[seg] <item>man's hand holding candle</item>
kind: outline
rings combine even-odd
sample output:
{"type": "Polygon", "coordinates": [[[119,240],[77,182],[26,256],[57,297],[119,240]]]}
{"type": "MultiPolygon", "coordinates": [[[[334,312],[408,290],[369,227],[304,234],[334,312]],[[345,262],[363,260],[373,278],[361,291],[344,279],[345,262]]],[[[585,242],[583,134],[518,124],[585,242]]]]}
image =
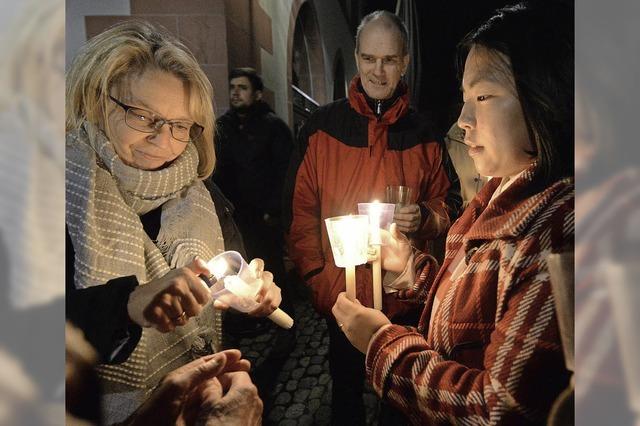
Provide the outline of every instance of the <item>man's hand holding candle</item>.
{"type": "Polygon", "coordinates": [[[346,293],[342,292],[338,296],[337,300],[332,309],[332,312],[339,326],[351,344],[361,352],[366,353],[369,342],[374,334],[382,327],[392,322],[380,311],[375,309],[364,307],[358,300],[352,301],[347,298],[346,293]]]}

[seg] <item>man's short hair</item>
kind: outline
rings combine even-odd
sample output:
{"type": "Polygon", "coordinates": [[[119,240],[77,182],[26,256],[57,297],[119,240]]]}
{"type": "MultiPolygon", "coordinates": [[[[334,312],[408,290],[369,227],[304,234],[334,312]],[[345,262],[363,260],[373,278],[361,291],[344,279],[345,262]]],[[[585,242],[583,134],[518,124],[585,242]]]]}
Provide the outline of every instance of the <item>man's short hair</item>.
{"type": "Polygon", "coordinates": [[[262,91],[264,87],[263,82],[261,78],[255,69],[248,67],[239,67],[231,70],[229,74],[229,81],[235,78],[246,77],[250,82],[252,86],[253,91],[262,91]]]}
{"type": "Polygon", "coordinates": [[[408,32],[404,23],[397,15],[385,10],[377,10],[367,15],[363,18],[358,26],[356,36],[356,52],[359,52],[359,41],[362,31],[367,25],[373,21],[380,21],[386,25],[386,26],[397,30],[401,38],[402,44],[402,54],[405,55],[409,53],[408,38],[408,32]]]}

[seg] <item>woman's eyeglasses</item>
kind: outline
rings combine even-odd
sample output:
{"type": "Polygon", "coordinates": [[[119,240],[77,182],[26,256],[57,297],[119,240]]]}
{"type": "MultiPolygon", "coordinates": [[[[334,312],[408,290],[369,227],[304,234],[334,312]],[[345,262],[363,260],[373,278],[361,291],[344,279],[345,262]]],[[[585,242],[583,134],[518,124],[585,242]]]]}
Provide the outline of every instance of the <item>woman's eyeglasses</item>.
{"type": "Polygon", "coordinates": [[[145,133],[154,133],[159,131],[165,124],[169,125],[171,134],[173,138],[181,142],[186,143],[192,142],[200,136],[203,131],[203,127],[194,122],[175,120],[168,120],[156,116],[153,112],[125,104],[111,96],[109,98],[125,110],[125,122],[127,126],[135,130],[145,133]]]}

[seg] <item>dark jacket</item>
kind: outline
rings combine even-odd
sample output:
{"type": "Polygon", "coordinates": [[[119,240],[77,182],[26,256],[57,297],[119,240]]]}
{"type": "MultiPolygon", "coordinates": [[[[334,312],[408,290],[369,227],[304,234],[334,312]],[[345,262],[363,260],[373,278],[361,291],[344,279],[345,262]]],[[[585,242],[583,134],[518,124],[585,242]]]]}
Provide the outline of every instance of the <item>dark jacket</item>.
{"type": "MultiPolygon", "coordinates": [[[[418,233],[421,238],[433,239],[445,234],[450,225],[451,209],[448,201],[454,192],[459,193],[459,187],[453,187],[445,168],[448,158],[442,144],[437,142],[427,122],[410,110],[406,87],[401,84],[398,98],[378,118],[370,107],[356,77],[351,83],[348,99],[342,99],[322,107],[311,116],[301,131],[297,149],[292,158],[286,196],[289,201],[284,224],[290,224],[288,239],[290,256],[301,274],[313,289],[315,306],[322,314],[329,315],[338,293],[344,290],[345,283],[344,270],[335,266],[324,222],[325,218],[357,213],[357,203],[384,199],[386,185],[407,185],[417,191],[417,202],[423,210],[424,220],[418,233]]],[[[357,297],[365,305],[372,306],[371,271],[363,266],[356,268],[357,282],[357,297]]],[[[383,309],[388,316],[407,314],[415,307],[384,294],[383,309]]]]}
{"type": "Polygon", "coordinates": [[[286,123],[277,116],[266,103],[259,101],[250,107],[245,117],[241,117],[236,111],[230,110],[218,119],[216,126],[216,134],[215,143],[217,159],[213,180],[234,205],[238,214],[250,214],[261,218],[266,213],[273,217],[279,217],[281,213],[282,188],[293,144],[293,137],[286,123]]]}
{"type": "Polygon", "coordinates": [[[212,198],[219,221],[224,240],[224,244],[225,250],[233,250],[239,252],[246,260],[247,256],[243,241],[243,237],[233,217],[235,208],[228,198],[224,195],[219,187],[214,183],[212,179],[207,179],[204,182],[212,198]]]}
{"type": "MultiPolygon", "coordinates": [[[[66,295],[66,319],[82,330],[87,340],[96,350],[100,356],[102,363],[111,364],[124,362],[133,351],[141,338],[142,328],[131,320],[128,315],[127,307],[129,296],[139,283],[134,275],[112,279],[103,285],[81,289],[77,289],[74,282],[75,268],[75,251],[70,237],[67,230],[66,235],[66,295]]],[[[161,208],[157,208],[139,217],[145,230],[152,240],[156,238],[160,228],[161,208]]]]}

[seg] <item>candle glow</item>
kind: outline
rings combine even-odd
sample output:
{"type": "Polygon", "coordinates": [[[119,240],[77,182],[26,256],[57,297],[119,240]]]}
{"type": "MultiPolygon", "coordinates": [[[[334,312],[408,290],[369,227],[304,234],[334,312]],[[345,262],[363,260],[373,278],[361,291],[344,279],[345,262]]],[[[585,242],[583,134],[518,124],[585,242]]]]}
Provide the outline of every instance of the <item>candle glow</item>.
{"type": "Polygon", "coordinates": [[[215,278],[219,280],[226,275],[229,267],[228,264],[224,258],[218,257],[220,258],[214,258],[214,260],[210,262],[209,268],[215,278]]]}
{"type": "Polygon", "coordinates": [[[331,246],[335,264],[336,266],[346,268],[345,275],[347,297],[355,301],[356,295],[355,266],[367,263],[368,240],[369,234],[369,221],[367,216],[363,215],[353,215],[328,218],[324,219],[331,246]]]}

